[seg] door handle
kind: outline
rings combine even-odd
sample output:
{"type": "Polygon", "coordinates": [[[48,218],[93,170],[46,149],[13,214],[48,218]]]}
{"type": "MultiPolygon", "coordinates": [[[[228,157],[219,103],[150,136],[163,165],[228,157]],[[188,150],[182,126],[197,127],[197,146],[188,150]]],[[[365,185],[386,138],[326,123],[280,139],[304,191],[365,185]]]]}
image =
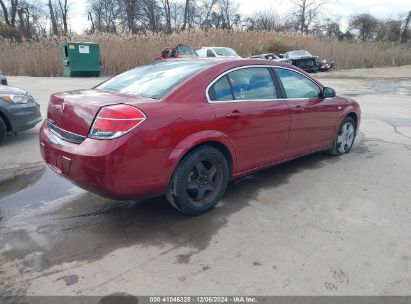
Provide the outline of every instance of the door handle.
{"type": "Polygon", "coordinates": [[[244,115],[242,112],[236,110],[230,113],[225,114],[225,117],[228,118],[238,118],[244,115]]]}
{"type": "Polygon", "coordinates": [[[298,111],[304,111],[305,109],[306,108],[300,105],[298,105],[294,107],[291,109],[298,111]]]}

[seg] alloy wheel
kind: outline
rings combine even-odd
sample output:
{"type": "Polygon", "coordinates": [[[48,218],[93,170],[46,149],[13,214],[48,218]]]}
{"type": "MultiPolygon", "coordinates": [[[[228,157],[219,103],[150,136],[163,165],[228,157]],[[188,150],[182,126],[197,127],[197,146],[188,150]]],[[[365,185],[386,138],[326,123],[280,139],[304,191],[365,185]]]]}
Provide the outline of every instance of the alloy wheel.
{"type": "Polygon", "coordinates": [[[338,151],[342,154],[348,152],[351,147],[354,141],[355,135],[355,129],[353,124],[349,121],[348,121],[343,124],[337,137],[337,147],[338,151]]]}
{"type": "Polygon", "coordinates": [[[192,203],[198,206],[203,205],[212,200],[218,195],[223,184],[223,171],[222,167],[220,163],[213,159],[204,159],[198,161],[189,172],[186,189],[187,196],[192,203]]]}

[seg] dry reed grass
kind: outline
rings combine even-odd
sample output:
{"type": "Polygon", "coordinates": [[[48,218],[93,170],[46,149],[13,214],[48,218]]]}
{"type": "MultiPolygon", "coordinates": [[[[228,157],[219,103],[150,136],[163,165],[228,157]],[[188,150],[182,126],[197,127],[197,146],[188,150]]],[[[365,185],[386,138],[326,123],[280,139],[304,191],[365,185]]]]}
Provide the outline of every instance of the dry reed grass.
{"type": "MultiPolygon", "coordinates": [[[[165,46],[174,46],[180,42],[196,48],[203,46],[228,46],[234,48],[240,55],[245,56],[268,50],[283,51],[294,49],[306,49],[319,56],[336,62],[336,69],[363,68],[411,64],[411,54],[410,49],[397,44],[383,43],[362,43],[321,39],[311,36],[303,36],[291,33],[233,31],[229,32],[216,30],[217,31],[202,32],[198,31],[178,33],[167,36],[160,34],[142,35],[116,34],[100,34],[89,36],[75,36],[70,39],[83,42],[90,41],[100,43],[101,47],[102,75],[114,75],[134,67],[151,61],[165,46]]],[[[0,41],[0,68],[8,75],[47,76],[62,76],[62,68],[58,46],[63,39],[44,39],[37,42],[27,42],[18,43],[7,41],[0,41]]]]}

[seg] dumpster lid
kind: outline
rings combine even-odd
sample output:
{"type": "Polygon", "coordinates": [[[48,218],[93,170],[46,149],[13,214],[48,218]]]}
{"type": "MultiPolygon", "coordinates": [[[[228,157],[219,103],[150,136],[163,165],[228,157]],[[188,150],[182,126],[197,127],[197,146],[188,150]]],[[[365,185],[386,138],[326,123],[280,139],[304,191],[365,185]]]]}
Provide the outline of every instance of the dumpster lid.
{"type": "Polygon", "coordinates": [[[69,44],[73,44],[88,45],[97,45],[100,43],[92,42],[86,42],[70,41],[66,41],[61,43],[62,45],[69,44]]]}

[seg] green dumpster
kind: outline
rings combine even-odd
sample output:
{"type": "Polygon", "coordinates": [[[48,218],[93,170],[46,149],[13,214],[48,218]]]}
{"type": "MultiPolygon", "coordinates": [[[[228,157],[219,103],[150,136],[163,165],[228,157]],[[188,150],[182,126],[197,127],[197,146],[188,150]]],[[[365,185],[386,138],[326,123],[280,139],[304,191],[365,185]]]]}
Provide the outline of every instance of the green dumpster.
{"type": "Polygon", "coordinates": [[[63,74],[66,77],[96,77],[100,75],[101,65],[99,44],[95,43],[66,42],[65,42],[61,44],[60,48],[64,71],[63,74]]]}

